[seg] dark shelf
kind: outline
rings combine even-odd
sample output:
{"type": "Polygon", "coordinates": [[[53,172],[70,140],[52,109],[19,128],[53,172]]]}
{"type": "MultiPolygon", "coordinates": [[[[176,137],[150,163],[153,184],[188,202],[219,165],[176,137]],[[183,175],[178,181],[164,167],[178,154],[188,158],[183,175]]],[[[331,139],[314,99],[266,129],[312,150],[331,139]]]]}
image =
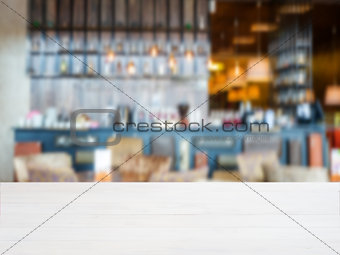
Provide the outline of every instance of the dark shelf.
{"type": "MultiPolygon", "coordinates": [[[[48,31],[71,32],[82,32],[86,31],[93,32],[120,32],[129,33],[133,32],[140,33],[150,32],[151,33],[155,32],[174,33],[195,33],[195,29],[190,29],[190,30],[178,28],[170,28],[162,27],[164,28],[159,27],[154,28],[146,27],[120,27],[122,26],[114,27],[54,27],[38,26],[40,27],[29,26],[28,29],[33,32],[42,31],[48,31]]],[[[196,33],[209,33],[208,29],[198,29],[197,28],[196,33]]]]}
{"type": "Polygon", "coordinates": [[[291,64],[283,66],[279,67],[277,67],[274,69],[278,72],[283,72],[292,70],[297,69],[309,68],[309,65],[305,64],[291,64]]]}
{"type": "MultiPolygon", "coordinates": [[[[277,54],[275,55],[286,54],[288,52],[292,52],[292,47],[283,46],[281,47],[277,46],[273,49],[270,50],[273,51],[277,54]]],[[[300,45],[296,44],[298,45],[293,45],[293,49],[298,50],[308,50],[313,46],[311,45],[300,45]]]]}
{"type": "Polygon", "coordinates": [[[281,90],[283,90],[296,89],[294,90],[307,89],[311,87],[309,86],[305,84],[306,85],[277,85],[275,86],[274,84],[274,89],[281,90]]]}
{"type": "Polygon", "coordinates": [[[295,108],[299,103],[279,103],[278,106],[280,107],[289,108],[287,107],[291,108],[295,108]]]}

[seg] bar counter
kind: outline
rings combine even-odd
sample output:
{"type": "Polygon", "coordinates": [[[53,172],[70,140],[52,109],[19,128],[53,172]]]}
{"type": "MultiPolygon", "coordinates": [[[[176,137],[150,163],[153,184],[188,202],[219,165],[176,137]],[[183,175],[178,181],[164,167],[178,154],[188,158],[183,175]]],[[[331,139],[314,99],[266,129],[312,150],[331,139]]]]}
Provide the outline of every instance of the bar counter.
{"type": "MultiPolygon", "coordinates": [[[[235,156],[242,153],[245,139],[252,141],[265,140],[268,138],[278,137],[281,139],[280,160],[282,164],[288,164],[288,141],[292,140],[299,141],[301,145],[302,165],[308,167],[308,136],[312,133],[319,133],[322,135],[323,147],[323,166],[328,167],[328,148],[325,127],[322,125],[310,125],[306,126],[298,126],[291,128],[281,129],[275,132],[268,132],[264,131],[258,132],[235,132],[225,132],[221,130],[214,132],[191,132],[187,131],[183,132],[167,132],[163,136],[173,136],[175,143],[175,170],[179,169],[179,160],[181,156],[179,146],[179,144],[183,137],[189,141],[190,150],[190,168],[193,168],[195,154],[201,150],[208,154],[210,159],[215,160],[209,160],[210,178],[212,175],[213,171],[219,168],[216,159],[221,155],[228,155],[235,156]]],[[[70,139],[70,129],[37,129],[15,128],[15,142],[27,142],[38,141],[42,143],[43,152],[49,152],[64,151],[70,154],[73,159],[73,164],[76,171],[93,170],[93,164],[79,164],[75,161],[76,153],[80,151],[92,151],[98,148],[105,148],[105,146],[77,146],[71,143],[61,146],[56,143],[57,139],[61,137],[66,139],[70,139]]],[[[137,137],[142,139],[144,146],[143,153],[147,155],[152,154],[151,146],[145,146],[158,136],[163,132],[139,132],[134,129],[130,129],[119,134],[129,137],[137,137]]],[[[77,137],[95,137],[99,141],[104,143],[107,139],[115,134],[111,128],[97,128],[77,131],[77,137]]],[[[215,130],[213,126],[212,130],[215,130]]]]}

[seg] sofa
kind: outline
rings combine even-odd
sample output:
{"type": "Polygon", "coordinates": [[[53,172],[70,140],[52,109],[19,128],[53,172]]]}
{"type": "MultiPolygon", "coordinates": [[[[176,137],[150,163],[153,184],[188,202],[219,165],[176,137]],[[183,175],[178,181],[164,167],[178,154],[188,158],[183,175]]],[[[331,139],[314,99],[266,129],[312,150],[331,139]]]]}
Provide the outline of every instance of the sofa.
{"type": "Polygon", "coordinates": [[[57,152],[55,153],[44,153],[36,154],[25,156],[19,156],[14,158],[14,170],[15,180],[19,182],[74,182],[79,181],[72,167],[72,161],[71,156],[66,153],[57,152]]]}

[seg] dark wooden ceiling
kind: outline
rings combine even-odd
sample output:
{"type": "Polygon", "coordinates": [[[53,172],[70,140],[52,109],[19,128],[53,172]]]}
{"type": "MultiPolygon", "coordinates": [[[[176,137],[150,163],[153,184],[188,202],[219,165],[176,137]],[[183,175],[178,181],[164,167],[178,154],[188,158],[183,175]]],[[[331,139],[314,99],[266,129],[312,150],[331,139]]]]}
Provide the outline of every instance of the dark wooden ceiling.
{"type": "Polygon", "coordinates": [[[336,38],[336,42],[339,49],[340,27],[340,0],[337,4],[330,5],[320,4],[315,4],[313,11],[313,37],[314,51],[332,49],[333,36],[332,31],[333,26],[336,26],[337,30],[336,38]]]}
{"type": "MultiPolygon", "coordinates": [[[[237,51],[240,54],[256,54],[258,47],[257,34],[250,31],[251,24],[258,20],[257,0],[218,0],[217,5],[216,12],[210,15],[211,21],[211,29],[212,51],[214,55],[220,52],[228,52],[233,53],[236,49],[232,42],[235,34],[234,21],[237,17],[239,24],[238,35],[243,36],[254,36],[256,40],[254,44],[245,46],[238,46],[237,51]]],[[[336,0],[315,0],[313,3],[312,16],[314,40],[314,48],[325,47],[330,47],[329,41],[333,39],[331,34],[332,24],[337,24],[337,37],[340,38],[340,1],[336,0]]],[[[272,0],[270,1],[262,1],[261,10],[261,21],[279,24],[279,16],[277,10],[279,1],[272,0]]],[[[262,53],[267,52],[272,33],[261,33],[260,43],[262,53]]]]}
{"type": "MultiPolygon", "coordinates": [[[[235,47],[232,42],[235,34],[234,21],[236,18],[239,24],[237,32],[239,36],[253,36],[257,39],[257,33],[252,33],[250,30],[251,24],[258,21],[258,10],[256,1],[249,2],[249,1],[244,2],[237,1],[233,2],[225,1],[218,1],[215,14],[211,14],[211,28],[212,50],[214,54],[220,51],[233,51],[235,47]]],[[[260,16],[262,21],[275,22],[275,5],[271,2],[264,2],[261,6],[260,16]]],[[[244,46],[238,46],[238,53],[256,53],[258,45],[256,40],[255,44],[244,46]]],[[[267,51],[268,47],[268,33],[261,33],[261,37],[260,39],[262,52],[267,51]]]]}

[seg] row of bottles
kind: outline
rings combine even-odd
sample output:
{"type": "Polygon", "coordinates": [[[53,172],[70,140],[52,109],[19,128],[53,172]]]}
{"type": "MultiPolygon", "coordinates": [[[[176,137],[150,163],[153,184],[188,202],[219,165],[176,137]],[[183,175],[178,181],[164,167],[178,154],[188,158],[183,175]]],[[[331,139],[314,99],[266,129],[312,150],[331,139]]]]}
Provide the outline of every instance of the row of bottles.
{"type": "Polygon", "coordinates": [[[307,90],[303,89],[290,89],[292,90],[288,90],[282,91],[278,94],[275,95],[275,100],[277,104],[290,105],[295,105],[301,103],[302,103],[306,100],[307,96],[307,90]]]}
{"type": "Polygon", "coordinates": [[[117,34],[113,39],[110,33],[102,32],[104,33],[90,32],[86,33],[80,32],[73,32],[72,34],[63,32],[58,33],[54,32],[50,32],[45,36],[39,32],[34,32],[31,36],[31,53],[54,53],[67,51],[78,52],[106,53],[113,50],[115,54],[130,55],[163,55],[170,54],[179,55],[184,54],[188,51],[192,51],[196,55],[208,55],[210,51],[210,47],[207,36],[206,34],[200,34],[195,42],[192,36],[185,34],[183,42],[177,33],[172,34],[169,39],[167,37],[165,33],[158,33],[155,38],[149,33],[147,33],[142,36],[136,34],[126,37],[124,33],[117,34]]]}
{"type": "Polygon", "coordinates": [[[91,32],[85,33],[75,32],[72,34],[64,32],[57,33],[51,32],[46,36],[39,32],[33,32],[31,35],[31,54],[29,66],[29,71],[34,75],[38,76],[75,75],[94,75],[98,73],[108,76],[129,76],[133,75],[140,76],[160,76],[169,75],[188,76],[195,75],[206,76],[208,71],[207,64],[210,51],[210,46],[206,34],[201,34],[195,42],[193,36],[185,35],[184,41],[181,41],[178,34],[172,35],[168,41],[165,33],[158,33],[155,39],[151,34],[144,34],[142,39],[137,35],[127,38],[124,33],[120,33],[113,38],[110,33],[102,32],[104,33],[91,32]],[[88,68],[84,67],[85,62],[88,68]]]}
{"type": "Polygon", "coordinates": [[[277,69],[281,69],[291,67],[306,65],[307,63],[307,53],[305,49],[299,49],[299,50],[292,52],[284,52],[279,55],[277,59],[277,64],[276,62],[277,69]]]}
{"type": "Polygon", "coordinates": [[[177,76],[207,76],[208,72],[207,68],[208,58],[203,56],[194,57],[190,54],[180,57],[176,57],[172,55],[168,56],[159,56],[155,57],[147,56],[138,56],[132,57],[108,55],[101,55],[91,54],[86,56],[82,55],[77,55],[71,56],[67,54],[61,54],[56,57],[49,55],[44,56],[38,55],[33,55],[31,58],[31,66],[30,71],[33,76],[47,76],[70,75],[96,75],[100,74],[106,76],[166,76],[170,75],[177,76]]]}
{"type": "Polygon", "coordinates": [[[34,29],[30,30],[30,44],[29,72],[35,76],[84,75],[129,76],[208,76],[207,64],[210,53],[210,44],[207,31],[208,4],[207,0],[67,0],[30,0],[30,12],[33,23],[37,26],[42,25],[47,27],[46,33],[34,29]],[[129,28],[139,28],[140,30],[133,30],[129,28]]]}
{"type": "Polygon", "coordinates": [[[286,71],[284,75],[279,75],[275,78],[274,82],[274,86],[278,87],[283,86],[307,86],[307,83],[308,71],[307,71],[303,68],[296,68],[298,69],[293,69],[286,71]]]}
{"type": "Polygon", "coordinates": [[[35,26],[45,26],[50,29],[57,26],[61,28],[69,28],[71,27],[78,28],[86,26],[90,28],[102,27],[103,28],[118,27],[143,28],[148,29],[153,27],[163,29],[168,26],[172,29],[179,29],[182,25],[185,30],[193,30],[195,26],[199,30],[203,30],[207,29],[208,19],[208,0],[187,0],[183,1],[179,0],[110,0],[59,0],[59,8],[57,5],[57,0],[31,0],[30,8],[31,10],[31,20],[35,26]],[[183,18],[180,14],[183,8],[183,18]],[[169,12],[169,21],[166,19],[169,12]],[[59,15],[56,14],[59,9],[59,15]]]}

